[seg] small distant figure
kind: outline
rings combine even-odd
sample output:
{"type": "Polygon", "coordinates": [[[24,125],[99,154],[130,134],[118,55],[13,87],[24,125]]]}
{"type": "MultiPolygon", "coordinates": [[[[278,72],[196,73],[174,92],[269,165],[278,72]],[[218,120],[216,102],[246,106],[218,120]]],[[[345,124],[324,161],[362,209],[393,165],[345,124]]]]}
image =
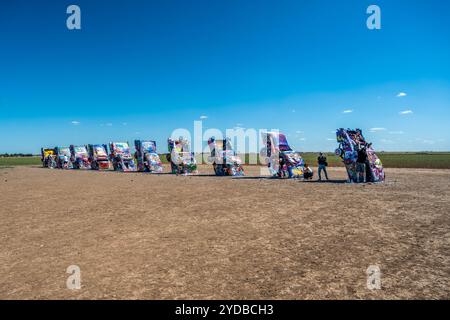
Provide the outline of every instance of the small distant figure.
{"type": "Polygon", "coordinates": [[[368,150],[371,150],[372,146],[372,143],[370,143],[365,147],[366,159],[365,166],[366,166],[365,170],[366,176],[366,183],[373,182],[373,177],[371,169],[370,158],[369,160],[368,150]]]}
{"type": "Polygon", "coordinates": [[[366,182],[365,176],[366,170],[366,164],[368,160],[367,154],[366,147],[360,145],[359,144],[357,154],[358,152],[356,167],[357,177],[357,181],[358,183],[362,183],[366,182]]]}
{"type": "Polygon", "coordinates": [[[319,181],[322,181],[322,177],[321,175],[322,171],[324,172],[326,180],[329,180],[327,172],[327,169],[326,169],[328,165],[326,156],[321,152],[319,153],[318,162],[318,171],[319,181]]]}
{"type": "Polygon", "coordinates": [[[313,176],[313,171],[309,166],[309,165],[305,163],[304,167],[303,176],[305,180],[312,180],[313,176]]]}

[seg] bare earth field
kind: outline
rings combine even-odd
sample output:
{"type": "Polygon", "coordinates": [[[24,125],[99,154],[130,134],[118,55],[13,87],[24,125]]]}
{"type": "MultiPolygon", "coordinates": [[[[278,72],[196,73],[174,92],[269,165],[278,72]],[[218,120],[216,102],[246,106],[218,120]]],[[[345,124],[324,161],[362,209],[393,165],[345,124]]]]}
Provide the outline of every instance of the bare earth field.
{"type": "MultiPolygon", "coordinates": [[[[0,168],[0,299],[304,299],[387,299],[450,298],[450,170],[387,169],[387,183],[381,185],[356,185],[341,183],[323,183],[261,178],[259,167],[246,167],[247,178],[213,177],[211,167],[201,166],[200,176],[183,176],[104,172],[51,170],[34,167],[0,168]],[[81,269],[82,288],[77,290],[66,289],[66,267],[77,264],[81,269]],[[371,264],[381,267],[382,290],[368,291],[366,270],[371,264]]],[[[345,179],[346,174],[340,167],[329,170],[333,180],[345,179]]]]}

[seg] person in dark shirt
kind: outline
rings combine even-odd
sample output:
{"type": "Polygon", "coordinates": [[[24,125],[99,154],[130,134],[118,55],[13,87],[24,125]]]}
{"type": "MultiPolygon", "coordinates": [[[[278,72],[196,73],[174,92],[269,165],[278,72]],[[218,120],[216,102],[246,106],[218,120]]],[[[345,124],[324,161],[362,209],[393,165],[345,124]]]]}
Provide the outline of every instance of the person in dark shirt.
{"type": "Polygon", "coordinates": [[[363,183],[365,182],[365,178],[366,164],[368,159],[367,156],[367,152],[365,147],[363,146],[359,146],[358,149],[358,153],[356,166],[357,178],[357,182],[359,183],[363,183]]]}
{"type": "Polygon", "coordinates": [[[321,175],[322,171],[324,171],[326,179],[326,180],[330,180],[328,178],[327,169],[326,169],[328,165],[326,156],[322,153],[320,153],[318,159],[318,171],[319,181],[323,180],[322,179],[321,175]]]}
{"type": "Polygon", "coordinates": [[[369,143],[366,148],[366,182],[373,182],[373,174],[371,168],[369,156],[367,150],[371,149],[372,143],[369,143]]]}
{"type": "Polygon", "coordinates": [[[282,177],[286,176],[285,175],[285,170],[284,170],[287,166],[287,164],[284,157],[280,154],[279,161],[279,175],[282,177]]]}

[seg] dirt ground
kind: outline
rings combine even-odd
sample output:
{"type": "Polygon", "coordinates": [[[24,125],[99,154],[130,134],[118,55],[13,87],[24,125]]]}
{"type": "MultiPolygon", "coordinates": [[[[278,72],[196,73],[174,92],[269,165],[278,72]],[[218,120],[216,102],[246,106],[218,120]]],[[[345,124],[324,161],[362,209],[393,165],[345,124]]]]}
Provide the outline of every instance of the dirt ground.
{"type": "Polygon", "coordinates": [[[389,299],[450,298],[450,170],[387,169],[387,182],[382,185],[355,185],[342,183],[346,173],[341,169],[329,169],[330,176],[336,181],[325,183],[260,178],[260,167],[246,167],[247,177],[237,178],[211,176],[211,168],[203,165],[198,176],[155,175],[135,173],[51,170],[35,167],[0,168],[0,299],[372,299],[389,299]],[[70,290],[66,288],[67,268],[72,264],[81,268],[81,290],[70,290]],[[368,290],[366,269],[371,265],[377,265],[381,271],[381,290],[368,290]]]}

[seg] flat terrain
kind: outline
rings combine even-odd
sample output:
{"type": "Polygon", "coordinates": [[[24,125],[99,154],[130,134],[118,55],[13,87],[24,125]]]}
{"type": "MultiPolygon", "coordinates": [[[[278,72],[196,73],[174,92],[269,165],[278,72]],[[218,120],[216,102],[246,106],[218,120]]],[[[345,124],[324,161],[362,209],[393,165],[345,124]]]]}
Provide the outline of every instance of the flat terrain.
{"type": "MultiPolygon", "coordinates": [[[[392,168],[416,168],[439,169],[450,169],[450,152],[377,152],[385,167],[392,168]]],[[[41,160],[40,156],[26,157],[0,157],[0,167],[4,166],[35,165],[41,165],[41,160]]],[[[302,152],[302,156],[307,164],[313,165],[317,163],[318,152],[302,152]]],[[[327,153],[328,162],[331,167],[343,167],[342,160],[333,153],[327,153]]],[[[241,154],[241,159],[245,160],[245,163],[257,163],[258,157],[254,154],[241,154]]],[[[167,162],[165,154],[161,154],[160,157],[163,162],[167,162]]],[[[197,162],[201,164],[201,156],[198,156],[197,162]]],[[[207,159],[208,155],[204,155],[204,159],[207,159]]]]}
{"type": "Polygon", "coordinates": [[[385,299],[450,298],[450,170],[408,169],[387,169],[387,182],[382,185],[356,185],[341,183],[345,176],[343,168],[329,169],[334,183],[322,183],[260,178],[260,167],[247,167],[247,178],[213,177],[211,167],[201,166],[201,175],[188,177],[165,174],[158,175],[84,171],[65,171],[23,166],[0,169],[0,299],[107,299],[339,299],[380,298],[385,299]],[[66,267],[77,264],[81,269],[82,288],[77,290],[66,289],[66,267]],[[368,291],[366,270],[372,264],[381,268],[382,290],[368,291]]]}

